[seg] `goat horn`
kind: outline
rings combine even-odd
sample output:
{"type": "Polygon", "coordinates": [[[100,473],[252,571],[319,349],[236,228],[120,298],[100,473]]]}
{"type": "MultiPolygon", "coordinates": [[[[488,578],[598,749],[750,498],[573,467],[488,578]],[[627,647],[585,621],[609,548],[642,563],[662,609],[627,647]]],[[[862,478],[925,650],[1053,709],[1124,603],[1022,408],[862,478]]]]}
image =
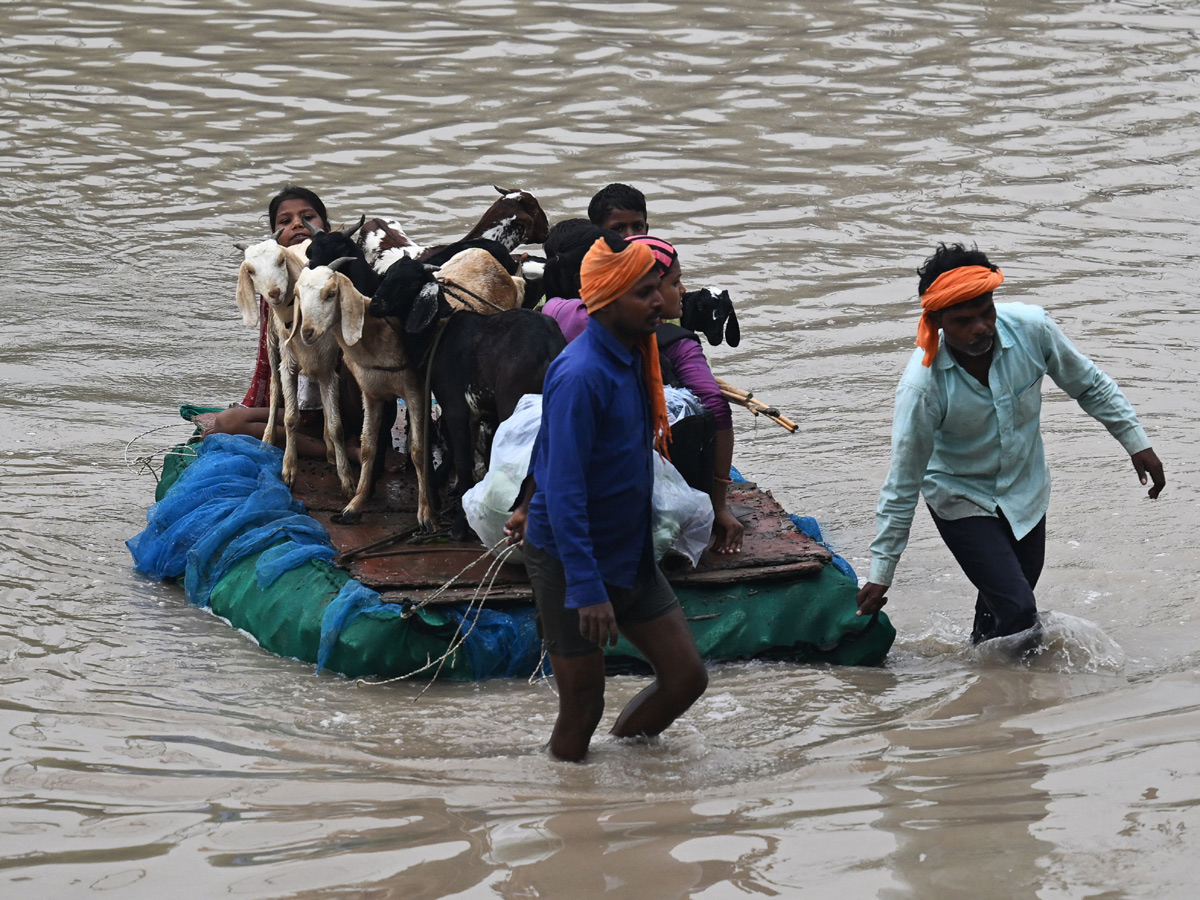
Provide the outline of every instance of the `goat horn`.
{"type": "Polygon", "coordinates": [[[342,232],[343,235],[348,237],[353,236],[355,232],[362,228],[365,222],[365,214],[362,214],[358,223],[358,224],[352,227],[348,226],[343,227],[342,232]]]}
{"type": "Polygon", "coordinates": [[[234,242],[234,247],[243,252],[249,248],[250,244],[243,242],[234,242]]]}
{"type": "Polygon", "coordinates": [[[440,266],[426,263],[422,264],[427,273],[433,273],[437,272],[440,268],[440,266]]]}
{"type": "Polygon", "coordinates": [[[328,267],[335,272],[339,270],[342,265],[355,259],[353,256],[342,256],[328,263],[328,267]]]}
{"type": "Polygon", "coordinates": [[[313,235],[324,233],[322,229],[316,226],[310,221],[304,218],[303,223],[307,230],[313,235]]]}
{"type": "Polygon", "coordinates": [[[276,230],[272,234],[272,238],[277,241],[283,233],[285,229],[282,225],[276,230]]]}
{"type": "Polygon", "coordinates": [[[502,195],[506,196],[510,194],[515,192],[510,189],[502,188],[494,184],[493,187],[502,195]]]}

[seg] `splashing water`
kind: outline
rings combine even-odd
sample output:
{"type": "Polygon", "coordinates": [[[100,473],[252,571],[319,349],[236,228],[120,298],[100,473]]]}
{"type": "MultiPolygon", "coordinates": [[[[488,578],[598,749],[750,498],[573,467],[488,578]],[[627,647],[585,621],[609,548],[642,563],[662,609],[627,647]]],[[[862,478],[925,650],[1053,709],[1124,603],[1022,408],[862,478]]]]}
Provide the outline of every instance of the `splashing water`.
{"type": "Polygon", "coordinates": [[[1035,627],[1019,633],[987,641],[968,652],[979,661],[1015,663],[1040,671],[1075,674],[1120,674],[1124,669],[1126,658],[1124,650],[1097,625],[1090,621],[1060,612],[1039,613],[1038,623],[1035,627]],[[1037,645],[1030,649],[1028,645],[1034,641],[1037,645]],[[1036,633],[1040,629],[1040,639],[1036,633]]]}

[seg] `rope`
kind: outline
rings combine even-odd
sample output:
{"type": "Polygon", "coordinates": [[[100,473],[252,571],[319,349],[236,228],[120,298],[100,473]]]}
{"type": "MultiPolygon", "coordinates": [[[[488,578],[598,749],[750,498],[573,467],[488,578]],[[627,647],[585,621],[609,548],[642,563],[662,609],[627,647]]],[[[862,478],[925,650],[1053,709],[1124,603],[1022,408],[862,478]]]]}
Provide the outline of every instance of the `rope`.
{"type": "Polygon", "coordinates": [[[460,291],[500,312],[506,311],[508,309],[499,305],[487,298],[475,293],[464,286],[450,280],[440,281],[444,292],[450,293],[451,296],[469,306],[463,298],[454,291],[460,291]]]}
{"type": "Polygon", "coordinates": [[[159,457],[165,457],[169,455],[194,456],[194,451],[179,451],[177,443],[170,446],[157,448],[146,454],[130,459],[130,451],[134,444],[152,434],[173,429],[184,427],[195,429],[193,425],[187,422],[176,422],[170,424],[156,427],[143,432],[127,442],[123,452],[123,460],[126,467],[138,474],[144,474],[148,473],[154,476],[156,482],[160,480],[159,471],[154,469],[154,461],[159,457]]]}
{"type": "Polygon", "coordinates": [[[540,683],[544,683],[553,695],[558,696],[558,692],[548,677],[542,675],[548,652],[545,640],[541,641],[541,653],[538,661],[526,682],[531,686],[535,686],[540,683]]]}
{"type": "MultiPolygon", "coordinates": [[[[496,555],[473,593],[445,652],[436,659],[428,659],[425,665],[409,673],[384,680],[372,681],[360,678],[355,681],[356,685],[378,686],[409,679],[432,668],[436,668],[430,681],[413,700],[414,704],[422,698],[436,680],[446,662],[462,647],[473,631],[478,621],[478,615],[482,610],[504,563],[517,548],[517,544],[507,546],[496,555]],[[464,633],[463,625],[473,613],[474,617],[464,633]]],[[[456,584],[465,572],[486,558],[508,541],[504,538],[473,560],[448,581],[430,593],[424,600],[411,606],[402,613],[402,618],[409,618],[416,612],[428,605],[456,584]]]]}

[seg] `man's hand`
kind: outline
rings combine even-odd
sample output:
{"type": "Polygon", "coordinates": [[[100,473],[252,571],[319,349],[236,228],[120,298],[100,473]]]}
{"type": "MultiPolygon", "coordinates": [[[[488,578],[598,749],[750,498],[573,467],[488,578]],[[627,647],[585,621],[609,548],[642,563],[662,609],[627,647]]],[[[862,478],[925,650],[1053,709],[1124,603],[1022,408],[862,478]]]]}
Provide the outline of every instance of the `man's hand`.
{"type": "Polygon", "coordinates": [[[877,584],[872,582],[868,582],[858,591],[857,598],[858,611],[856,615],[871,615],[877,612],[886,604],[888,599],[886,595],[889,586],[877,584]]]}
{"type": "Polygon", "coordinates": [[[518,507],[505,522],[504,529],[508,544],[520,544],[524,538],[525,528],[528,512],[528,505],[518,507]]]}
{"type": "Polygon", "coordinates": [[[1154,483],[1148,492],[1149,499],[1156,499],[1165,485],[1164,467],[1151,447],[1130,455],[1137,474],[1142,485],[1146,485],[1148,480],[1147,475],[1154,483]]]}
{"type": "Polygon", "coordinates": [[[606,646],[615,647],[618,636],[618,631],[612,604],[607,602],[582,607],[577,610],[579,621],[580,633],[585,640],[596,644],[602,649],[606,646]]]}

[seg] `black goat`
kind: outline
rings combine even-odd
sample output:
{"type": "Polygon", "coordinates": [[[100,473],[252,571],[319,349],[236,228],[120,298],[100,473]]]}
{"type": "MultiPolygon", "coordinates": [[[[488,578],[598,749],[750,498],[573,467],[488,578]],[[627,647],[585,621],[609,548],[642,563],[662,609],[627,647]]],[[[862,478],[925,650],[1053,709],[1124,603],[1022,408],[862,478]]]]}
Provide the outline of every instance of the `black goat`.
{"type": "Polygon", "coordinates": [[[685,293],[682,298],[682,313],[680,321],[681,325],[691,331],[704,334],[711,345],[719,345],[724,334],[724,340],[732,347],[737,347],[740,342],[740,329],[728,291],[723,291],[718,295],[714,295],[708,288],[685,293]]]}
{"type": "Polygon", "coordinates": [[[309,269],[330,265],[336,260],[345,259],[338,267],[338,271],[347,276],[356,289],[365,296],[372,296],[380,283],[380,277],[367,261],[364,250],[353,237],[365,224],[365,214],[357,224],[329,232],[323,231],[310,223],[306,223],[313,236],[307,251],[309,269]]]}
{"type": "Polygon", "coordinates": [[[518,275],[519,265],[510,252],[502,243],[488,238],[474,238],[461,240],[420,255],[416,258],[421,262],[434,267],[439,267],[463,250],[470,248],[477,248],[486,250],[502,265],[509,275],[518,275]]]}
{"type": "Polygon", "coordinates": [[[475,483],[475,434],[482,431],[487,437],[481,450],[486,460],[490,455],[490,439],[499,423],[509,418],[523,394],[541,392],[547,368],[567,344],[555,321],[532,310],[513,309],[488,315],[451,307],[433,282],[425,281],[422,264],[408,260],[394,262],[369,308],[371,316],[397,318],[403,323],[401,338],[408,359],[421,362],[422,371],[429,367],[431,388],[441,408],[441,423],[456,481],[454,489],[455,513],[450,535],[453,540],[465,540],[470,532],[461,505],[461,495],[475,483]],[[400,265],[412,271],[393,273],[400,265]]]}

